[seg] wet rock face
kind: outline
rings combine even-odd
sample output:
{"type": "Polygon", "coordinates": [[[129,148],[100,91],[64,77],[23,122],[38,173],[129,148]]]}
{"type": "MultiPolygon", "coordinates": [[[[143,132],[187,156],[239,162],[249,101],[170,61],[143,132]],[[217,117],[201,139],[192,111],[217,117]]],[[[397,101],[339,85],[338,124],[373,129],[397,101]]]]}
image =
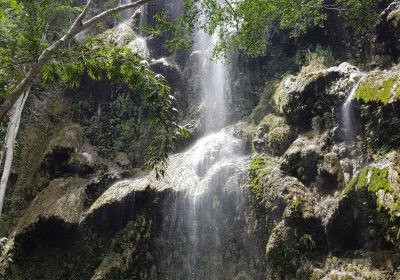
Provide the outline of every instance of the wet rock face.
{"type": "Polygon", "coordinates": [[[197,279],[213,278],[223,280],[243,277],[261,279],[264,272],[263,246],[252,227],[255,222],[242,190],[246,174],[247,157],[243,155],[243,145],[240,139],[233,137],[226,130],[199,140],[191,149],[172,158],[163,180],[156,181],[153,173],[147,176],[123,180],[124,173],[108,173],[87,178],[62,178],[53,180],[36,198],[20,221],[12,238],[7,242],[0,266],[11,278],[34,279],[131,279],[186,279],[190,277],[197,279]],[[39,266],[35,266],[35,261],[45,259],[39,266]],[[9,258],[15,260],[11,265],[9,258]]]}
{"type": "Polygon", "coordinates": [[[394,230],[398,228],[398,193],[399,185],[397,152],[382,155],[383,149],[378,154],[376,143],[387,143],[394,148],[399,146],[388,138],[398,139],[397,126],[391,122],[398,122],[398,116],[390,115],[390,108],[397,111],[398,68],[364,74],[349,64],[345,63],[338,67],[328,68],[317,66],[303,68],[297,76],[290,76],[283,79],[274,95],[275,108],[278,115],[269,115],[259,123],[252,146],[262,155],[255,156],[250,164],[251,191],[254,195],[259,212],[259,221],[266,219],[261,230],[266,237],[266,259],[271,268],[267,273],[269,279],[283,279],[289,275],[297,279],[383,279],[394,277],[393,271],[375,262],[371,264],[364,253],[370,256],[382,250],[387,250],[392,259],[388,263],[395,263],[397,243],[394,230]],[[356,124],[354,130],[354,139],[346,140],[342,126],[341,109],[344,99],[352,95],[359,101],[352,101],[356,124]],[[268,134],[276,127],[288,128],[298,139],[281,142],[281,150],[274,150],[268,134]],[[359,258],[362,264],[350,264],[354,258],[359,258]],[[338,256],[335,261],[327,259],[327,255],[338,256]],[[378,124],[386,121],[388,130],[378,124]],[[375,142],[371,135],[380,136],[375,142]],[[383,115],[392,117],[382,119],[383,115]]]}
{"type": "Polygon", "coordinates": [[[344,182],[344,173],[338,155],[334,153],[329,153],[324,155],[324,157],[318,168],[318,177],[321,188],[331,190],[343,186],[344,182]]]}
{"type": "Polygon", "coordinates": [[[400,106],[400,74],[399,65],[390,69],[371,71],[361,83],[356,92],[355,98],[360,112],[360,121],[362,125],[363,132],[367,139],[369,145],[376,149],[380,148],[384,145],[388,147],[398,147],[399,141],[400,129],[398,123],[398,113],[400,106]]]}
{"type": "Polygon", "coordinates": [[[301,130],[307,130],[311,128],[311,120],[317,116],[324,116],[325,113],[332,114],[339,106],[353,85],[355,81],[351,78],[352,74],[358,72],[357,68],[347,63],[344,63],[337,67],[326,68],[318,64],[312,64],[302,69],[298,76],[290,76],[283,79],[274,96],[276,107],[279,113],[284,114],[290,124],[301,130]]]}
{"type": "Polygon", "coordinates": [[[41,169],[47,172],[50,180],[51,179],[70,176],[74,174],[84,177],[93,172],[94,168],[97,163],[97,152],[94,147],[88,144],[85,138],[82,127],[77,124],[71,124],[64,126],[50,143],[48,148],[43,157],[41,165],[41,169]]]}
{"type": "Polygon", "coordinates": [[[258,126],[255,137],[253,141],[253,145],[257,152],[264,153],[262,152],[275,156],[283,155],[282,154],[289,146],[293,140],[294,134],[289,126],[285,122],[284,118],[278,116],[272,115],[267,115],[261,122],[258,126]]]}
{"type": "Polygon", "coordinates": [[[400,1],[394,1],[381,13],[379,21],[376,28],[377,36],[377,40],[381,47],[379,51],[380,53],[387,54],[394,58],[394,61],[400,57],[400,29],[399,31],[400,23],[400,1]]]}
{"type": "Polygon", "coordinates": [[[309,184],[315,181],[317,177],[318,173],[318,166],[321,161],[323,157],[320,145],[322,143],[317,143],[311,140],[311,141],[305,138],[298,138],[289,148],[285,153],[283,157],[282,170],[293,176],[297,178],[305,184],[309,184]]]}

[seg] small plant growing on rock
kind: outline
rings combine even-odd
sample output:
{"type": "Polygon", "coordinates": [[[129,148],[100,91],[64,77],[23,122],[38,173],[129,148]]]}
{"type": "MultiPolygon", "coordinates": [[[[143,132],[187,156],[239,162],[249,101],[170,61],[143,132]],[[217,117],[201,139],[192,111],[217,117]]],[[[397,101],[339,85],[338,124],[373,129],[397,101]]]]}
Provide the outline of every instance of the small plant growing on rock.
{"type": "Polygon", "coordinates": [[[315,249],[316,248],[316,244],[311,234],[305,234],[300,238],[300,242],[302,246],[306,248],[306,249],[311,251],[315,249]]]}

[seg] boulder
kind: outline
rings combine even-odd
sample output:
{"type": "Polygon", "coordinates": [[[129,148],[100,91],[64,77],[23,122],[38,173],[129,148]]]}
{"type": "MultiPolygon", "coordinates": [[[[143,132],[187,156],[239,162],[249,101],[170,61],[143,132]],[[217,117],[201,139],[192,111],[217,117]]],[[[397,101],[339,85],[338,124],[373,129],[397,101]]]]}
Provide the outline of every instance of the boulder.
{"type": "Polygon", "coordinates": [[[379,51],[381,54],[385,54],[389,55],[395,59],[398,59],[400,56],[400,1],[394,1],[381,13],[376,29],[377,37],[377,41],[380,46],[379,51]]]}
{"type": "Polygon", "coordinates": [[[374,102],[378,102],[382,104],[387,104],[397,102],[400,98],[400,67],[398,66],[388,70],[377,70],[369,72],[367,76],[361,81],[359,86],[356,91],[355,99],[361,101],[365,103],[374,102]]]}
{"type": "Polygon", "coordinates": [[[97,158],[98,158],[96,149],[88,143],[84,135],[82,127],[80,125],[71,123],[64,126],[60,130],[51,141],[46,151],[43,156],[43,159],[41,163],[41,169],[46,171],[48,174],[50,179],[64,177],[68,175],[75,174],[84,177],[93,172],[94,167],[97,163],[97,158]]]}
{"type": "Polygon", "coordinates": [[[338,155],[334,153],[325,154],[322,162],[318,168],[318,174],[319,186],[324,189],[330,190],[338,188],[343,186],[344,180],[344,175],[343,171],[338,155]]]}
{"type": "Polygon", "coordinates": [[[253,141],[253,145],[256,151],[262,153],[266,153],[275,156],[279,156],[283,154],[289,146],[293,140],[293,136],[294,134],[290,126],[286,124],[284,118],[278,116],[272,115],[267,115],[261,122],[258,126],[255,137],[253,141]]]}
{"type": "Polygon", "coordinates": [[[347,186],[343,194],[337,197],[337,205],[326,219],[325,224],[328,239],[332,247],[338,248],[344,250],[354,250],[364,248],[369,248],[373,250],[394,248],[398,242],[394,228],[398,228],[400,213],[398,161],[398,155],[395,153],[391,153],[375,163],[365,167],[359,171],[347,186]]]}
{"type": "Polygon", "coordinates": [[[295,177],[305,184],[309,184],[316,181],[318,173],[318,167],[322,160],[323,156],[320,139],[309,139],[305,137],[301,136],[296,140],[293,143],[285,153],[283,157],[282,170],[291,176],[295,177]]]}
{"type": "Polygon", "coordinates": [[[311,128],[311,120],[317,116],[322,116],[326,113],[330,113],[335,112],[341,103],[351,90],[358,78],[359,69],[347,63],[343,63],[336,67],[326,68],[322,65],[318,64],[312,64],[302,69],[300,73],[296,76],[291,75],[283,79],[275,93],[274,99],[276,110],[280,113],[285,115],[290,125],[294,125],[300,129],[306,130],[311,128]]]}

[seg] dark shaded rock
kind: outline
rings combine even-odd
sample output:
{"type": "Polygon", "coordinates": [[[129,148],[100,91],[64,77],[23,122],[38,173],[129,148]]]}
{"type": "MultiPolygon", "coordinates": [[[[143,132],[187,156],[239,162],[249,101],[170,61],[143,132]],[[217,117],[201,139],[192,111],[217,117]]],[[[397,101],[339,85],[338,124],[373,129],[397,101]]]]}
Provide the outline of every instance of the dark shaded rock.
{"type": "Polygon", "coordinates": [[[330,190],[338,188],[343,186],[344,182],[344,176],[342,167],[338,156],[334,153],[329,153],[324,155],[323,162],[319,165],[318,170],[318,174],[319,184],[322,189],[330,190]]]}
{"type": "Polygon", "coordinates": [[[312,119],[317,116],[323,116],[325,112],[331,114],[336,111],[339,106],[351,89],[357,79],[358,72],[357,68],[347,63],[343,63],[337,67],[326,68],[322,65],[318,64],[312,64],[302,69],[298,76],[294,76],[290,75],[282,80],[274,96],[274,99],[278,112],[285,115],[290,125],[294,125],[301,130],[306,130],[311,129],[312,119]]]}
{"type": "Polygon", "coordinates": [[[377,37],[377,41],[380,46],[378,52],[382,54],[390,55],[395,60],[400,57],[400,1],[394,1],[381,13],[376,29],[377,37]]]}
{"type": "Polygon", "coordinates": [[[181,71],[179,67],[176,63],[173,58],[169,57],[165,58],[164,56],[163,58],[157,59],[153,59],[150,64],[150,69],[156,73],[160,74],[164,76],[168,82],[169,86],[170,86],[175,90],[182,89],[183,85],[183,83],[181,75],[181,71]]]}
{"type": "Polygon", "coordinates": [[[256,151],[260,153],[266,153],[275,156],[279,156],[283,154],[290,145],[294,139],[294,134],[291,128],[285,122],[284,118],[273,115],[267,115],[261,122],[258,126],[255,137],[253,141],[253,145],[256,151]]]}
{"type": "Polygon", "coordinates": [[[374,209],[374,201],[372,195],[365,191],[361,192],[355,193],[348,196],[340,201],[336,210],[333,214],[326,226],[327,235],[331,248],[335,248],[343,250],[354,250],[361,249],[367,241],[368,213],[370,208],[374,209]]]}
{"type": "Polygon", "coordinates": [[[318,166],[322,159],[323,155],[321,148],[321,143],[317,143],[321,139],[315,140],[310,140],[303,137],[299,137],[289,148],[285,153],[283,157],[282,170],[288,174],[297,178],[302,182],[306,184],[310,184],[316,180],[318,173],[318,166]]]}

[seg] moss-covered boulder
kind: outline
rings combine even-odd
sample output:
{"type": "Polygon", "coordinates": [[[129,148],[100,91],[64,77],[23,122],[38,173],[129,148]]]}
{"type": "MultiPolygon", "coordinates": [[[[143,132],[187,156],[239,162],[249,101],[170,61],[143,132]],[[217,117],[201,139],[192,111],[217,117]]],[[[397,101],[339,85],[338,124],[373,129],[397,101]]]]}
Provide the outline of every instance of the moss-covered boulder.
{"type": "Polygon", "coordinates": [[[361,81],[356,91],[355,99],[362,101],[366,103],[371,102],[379,102],[383,104],[393,103],[400,99],[400,69],[395,68],[390,71],[374,71],[370,72],[366,78],[361,81]]]}
{"type": "Polygon", "coordinates": [[[325,68],[322,64],[315,63],[303,68],[297,76],[289,76],[283,79],[275,93],[274,98],[275,105],[278,112],[285,115],[290,125],[294,125],[300,129],[307,129],[311,128],[311,120],[316,116],[322,116],[326,113],[331,113],[336,110],[350,91],[352,87],[359,78],[359,70],[355,67],[347,63],[343,63],[337,67],[325,68]]]}
{"type": "Polygon", "coordinates": [[[362,189],[367,189],[368,191],[376,196],[376,203],[379,208],[391,214],[395,218],[400,218],[400,155],[395,152],[391,152],[382,159],[360,170],[358,174],[354,177],[346,187],[346,192],[352,192],[362,189]]]}
{"type": "Polygon", "coordinates": [[[265,117],[258,126],[255,138],[253,141],[254,148],[259,152],[263,152],[275,156],[279,156],[283,154],[292,142],[294,137],[294,133],[283,117],[276,116],[270,114],[265,117]]]}
{"type": "Polygon", "coordinates": [[[302,136],[293,142],[293,143],[285,153],[283,157],[282,170],[291,176],[298,178],[302,183],[309,184],[315,182],[318,174],[318,167],[321,162],[323,158],[323,154],[321,146],[324,143],[318,138],[312,139],[302,136]]]}
{"type": "Polygon", "coordinates": [[[400,226],[399,213],[399,193],[398,154],[392,153],[385,157],[375,163],[361,169],[358,173],[345,188],[344,194],[338,197],[338,206],[329,220],[326,225],[327,234],[330,241],[331,246],[345,250],[354,250],[364,248],[368,248],[374,250],[391,250],[398,246],[397,234],[400,226]]]}
{"type": "Polygon", "coordinates": [[[400,67],[396,66],[389,70],[381,71],[372,71],[362,80],[356,92],[355,96],[360,114],[360,119],[361,127],[368,143],[373,149],[378,150],[380,149],[385,150],[398,147],[400,142],[400,119],[399,115],[400,105],[400,67]]]}

